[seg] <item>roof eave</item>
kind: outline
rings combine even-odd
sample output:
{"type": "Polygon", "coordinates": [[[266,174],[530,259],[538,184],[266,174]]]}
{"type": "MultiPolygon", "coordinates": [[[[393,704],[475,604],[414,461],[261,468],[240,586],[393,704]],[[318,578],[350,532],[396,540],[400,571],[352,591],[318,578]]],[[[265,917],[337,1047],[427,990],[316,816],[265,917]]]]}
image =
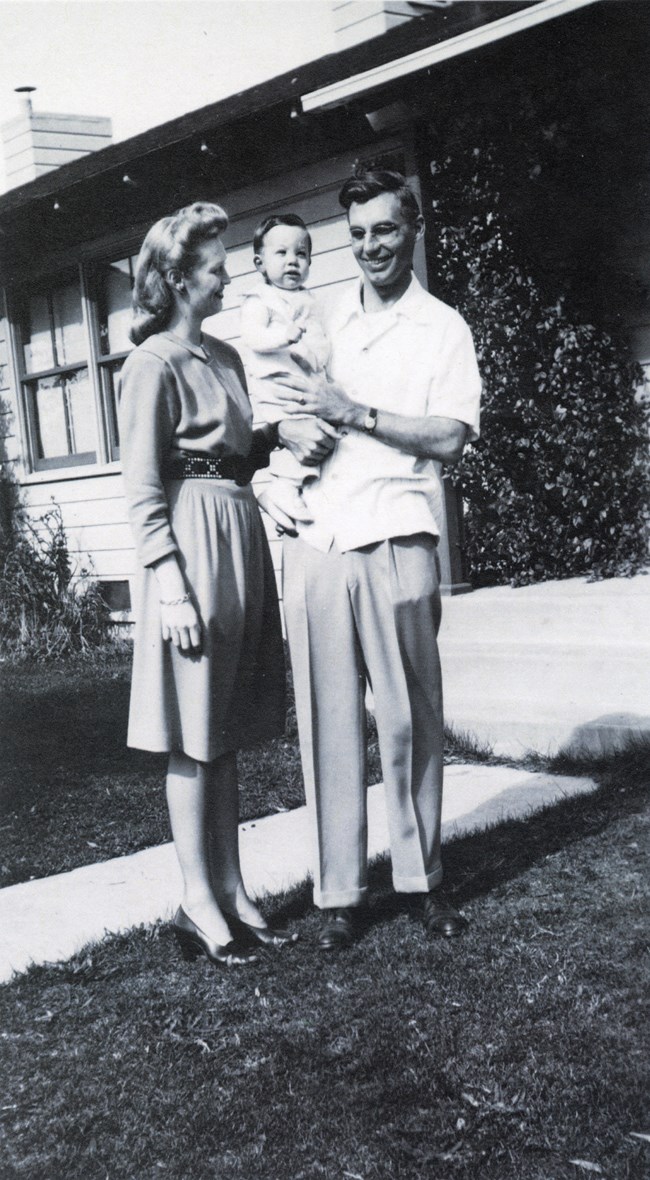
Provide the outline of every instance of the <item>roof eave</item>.
{"type": "MultiPolygon", "coordinates": [[[[0,216],[20,210],[43,199],[64,193],[69,188],[107,172],[128,166],[143,157],[240,120],[253,117],[257,112],[299,100],[301,96],[359,75],[426,46],[444,43],[448,38],[492,22],[485,22],[485,5],[477,0],[463,0],[462,4],[436,10],[384,34],[341,51],[334,52],[257,85],[224,98],[62,166],[24,185],[19,186],[0,197],[0,216]]],[[[541,0],[494,0],[490,10],[496,20],[504,13],[538,7],[541,0]]]]}

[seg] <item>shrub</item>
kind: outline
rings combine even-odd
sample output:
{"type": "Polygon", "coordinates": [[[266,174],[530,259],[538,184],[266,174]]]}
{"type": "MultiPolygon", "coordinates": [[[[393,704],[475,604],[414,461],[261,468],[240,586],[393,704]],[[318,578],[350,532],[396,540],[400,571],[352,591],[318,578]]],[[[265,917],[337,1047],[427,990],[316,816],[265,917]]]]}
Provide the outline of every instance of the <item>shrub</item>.
{"type": "MultiPolygon", "coordinates": [[[[468,448],[454,479],[462,479],[469,573],[474,585],[515,584],[587,574],[594,578],[633,574],[646,562],[648,466],[647,408],[639,395],[642,373],[623,344],[601,328],[580,321],[563,292],[556,290],[551,301],[526,261],[511,209],[516,207],[512,174],[501,163],[505,152],[511,170],[513,149],[487,142],[472,152],[460,148],[430,165],[434,180],[437,228],[431,261],[444,298],[459,309],[472,328],[484,385],[481,440],[468,448]]],[[[523,149],[518,157],[527,169],[531,163],[523,149]]]]}
{"type": "Polygon", "coordinates": [[[110,616],[97,583],[91,580],[86,570],[81,571],[76,579],[58,506],[54,505],[35,526],[20,509],[15,512],[10,526],[0,536],[0,655],[6,659],[34,658],[56,660],[75,654],[87,655],[109,642],[110,616]]]}

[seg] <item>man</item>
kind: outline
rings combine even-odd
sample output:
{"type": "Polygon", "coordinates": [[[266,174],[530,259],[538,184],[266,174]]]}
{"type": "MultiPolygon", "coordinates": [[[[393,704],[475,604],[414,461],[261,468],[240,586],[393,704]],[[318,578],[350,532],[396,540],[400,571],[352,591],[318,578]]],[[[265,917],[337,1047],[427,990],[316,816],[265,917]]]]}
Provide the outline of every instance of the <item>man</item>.
{"type": "Polygon", "coordinates": [[[470,331],[458,313],[424,291],[412,272],[414,248],[425,228],[417,200],[400,174],[376,169],[359,174],[344,184],[339,200],[348,213],[352,248],[362,273],[361,286],[340,301],[330,327],[332,349],[331,382],[288,378],[287,396],[318,418],[287,419],[280,425],[280,439],[301,461],[324,464],[319,478],[303,490],[311,522],[278,521],[291,533],[284,541],[284,606],[294,678],[302,762],[313,836],[314,901],[325,912],[319,943],[326,950],[349,946],[359,931],[359,915],[367,896],[366,746],[365,695],[367,681],[372,688],[382,764],[395,891],[415,895],[428,932],[450,937],[461,932],[466,922],[441,894],[440,830],[443,744],[442,690],[437,635],[440,619],[439,564],[436,549],[442,511],[440,483],[433,462],[456,463],[467,440],[477,438],[480,383],[470,331]]]}

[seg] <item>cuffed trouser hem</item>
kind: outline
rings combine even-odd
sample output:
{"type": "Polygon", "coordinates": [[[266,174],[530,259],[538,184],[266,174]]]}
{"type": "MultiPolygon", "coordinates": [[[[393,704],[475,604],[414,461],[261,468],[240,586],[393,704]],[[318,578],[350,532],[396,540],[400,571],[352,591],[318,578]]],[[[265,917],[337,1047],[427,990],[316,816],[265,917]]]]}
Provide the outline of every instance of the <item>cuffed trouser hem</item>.
{"type": "Polygon", "coordinates": [[[425,876],[420,876],[407,878],[393,877],[393,887],[395,892],[406,893],[425,893],[436,887],[441,883],[443,874],[442,866],[440,866],[425,876]]]}
{"type": "Polygon", "coordinates": [[[317,908],[324,909],[330,909],[344,907],[354,907],[364,904],[367,900],[368,889],[366,888],[344,891],[336,891],[322,892],[314,889],[314,903],[317,908]]]}

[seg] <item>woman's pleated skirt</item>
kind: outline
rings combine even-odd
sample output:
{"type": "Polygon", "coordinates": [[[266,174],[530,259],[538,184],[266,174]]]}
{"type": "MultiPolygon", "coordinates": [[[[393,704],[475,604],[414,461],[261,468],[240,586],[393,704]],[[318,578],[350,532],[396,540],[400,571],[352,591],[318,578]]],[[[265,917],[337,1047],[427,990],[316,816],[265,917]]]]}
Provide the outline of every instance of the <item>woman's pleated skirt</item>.
{"type": "Polygon", "coordinates": [[[136,594],[136,623],[128,739],[129,746],[159,752],[181,751],[197,761],[209,762],[223,754],[282,734],[285,715],[285,673],[280,617],[270,551],[257,503],[250,485],[242,489],[230,481],[187,479],[166,484],[172,531],[179,549],[178,558],[202,626],[201,654],[184,654],[162,638],[158,583],[152,568],[142,570],[136,594]]]}

